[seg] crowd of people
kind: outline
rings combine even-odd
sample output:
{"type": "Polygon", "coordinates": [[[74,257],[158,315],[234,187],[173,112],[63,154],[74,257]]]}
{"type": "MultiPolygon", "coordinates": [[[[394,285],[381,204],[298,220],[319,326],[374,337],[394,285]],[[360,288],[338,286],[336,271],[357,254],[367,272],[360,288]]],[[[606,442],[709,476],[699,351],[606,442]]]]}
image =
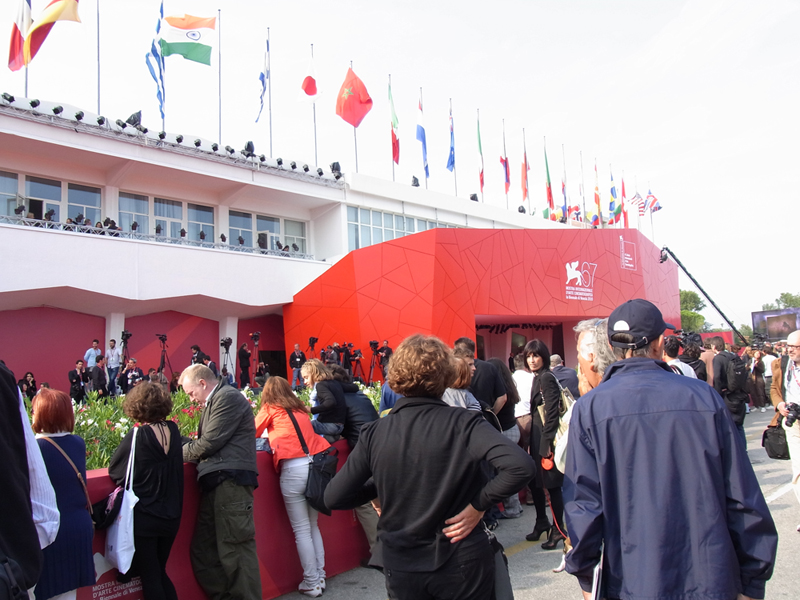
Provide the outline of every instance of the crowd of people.
{"type": "MultiPolygon", "coordinates": [[[[325,504],[331,510],[354,509],[370,545],[370,557],[364,564],[384,571],[389,598],[491,598],[497,576],[495,527],[522,514],[522,501],[537,511],[533,531],[525,537],[549,551],[564,546],[567,571],[575,575],[587,600],[601,563],[604,598],[762,598],[775,563],[777,532],[747,456],[742,424],[749,409],[765,411],[769,389],[778,420],[789,416],[800,399],[800,331],[792,333],[783,347],[735,348],[716,336],[706,340],[664,334],[673,328],[647,300],[631,300],[605,318],[582,321],[575,327],[578,368],[572,369],[539,338],[508,359],[479,360],[474,340],[462,336],[449,347],[434,336],[412,335],[389,353],[379,411],[353,381],[352,371],[334,361],[307,359],[298,344],[289,359],[293,378],[261,376],[261,407],[255,419],[249,401],[196,345],[191,364],[174,380],[203,411],[195,439],[183,438],[168,417],[173,409],[167,382],[144,374],[132,358],[123,368],[112,346],[103,354],[96,340],[70,374],[70,396],[80,403],[87,386],[104,389],[101,371],[126,394],[122,409],[135,424],[112,457],[108,475],[121,486],[131,465],[135,469],[134,560],[126,577],[141,576],[145,599],[178,598],[165,567],[182,518],[184,462],[196,462],[200,501],[189,554],[195,577],[209,598],[256,598],[262,595],[253,516],[257,450],[271,451],[303,573],[298,592],[316,598],[326,590],[325,551],[316,511],[305,496],[310,458],[344,438],[352,452],[325,492],[325,504]],[[563,439],[565,398],[576,398],[563,439]],[[566,460],[559,468],[555,451],[567,440],[566,460]],[[310,406],[297,396],[300,388],[309,388],[310,406]]],[[[85,442],[74,434],[73,404],[64,392],[37,388],[32,372],[15,385],[13,376],[2,364],[0,378],[4,414],[0,442],[10,464],[0,484],[8,488],[0,518],[0,550],[13,560],[20,584],[43,600],[93,583],[91,508],[85,486],[85,442]],[[33,400],[33,428],[27,421],[22,396],[33,400]]],[[[796,490],[800,501],[800,425],[783,423],[790,449],[796,490]]],[[[249,384],[249,351],[244,343],[237,356],[248,355],[239,382],[249,384]]]]}

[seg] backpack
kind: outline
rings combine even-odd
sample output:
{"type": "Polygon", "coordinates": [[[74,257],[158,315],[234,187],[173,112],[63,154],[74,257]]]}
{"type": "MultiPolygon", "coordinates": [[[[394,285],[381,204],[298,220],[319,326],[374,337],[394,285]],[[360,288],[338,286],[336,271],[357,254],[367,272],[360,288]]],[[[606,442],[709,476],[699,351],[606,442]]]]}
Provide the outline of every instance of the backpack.
{"type": "Polygon", "coordinates": [[[726,371],[727,389],[729,393],[743,391],[745,390],[747,381],[749,374],[749,370],[742,359],[736,354],[730,353],[729,360],[726,366],[726,371]]]}

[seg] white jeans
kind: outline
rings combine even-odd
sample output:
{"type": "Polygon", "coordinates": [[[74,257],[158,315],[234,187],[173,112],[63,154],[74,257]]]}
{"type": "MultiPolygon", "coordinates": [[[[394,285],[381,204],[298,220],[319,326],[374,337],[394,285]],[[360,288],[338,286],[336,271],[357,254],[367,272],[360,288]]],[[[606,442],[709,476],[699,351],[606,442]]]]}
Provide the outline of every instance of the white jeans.
{"type": "Polygon", "coordinates": [[[312,588],[320,583],[320,579],[325,578],[323,540],[317,525],[318,512],[309,506],[305,498],[305,492],[309,470],[309,462],[307,457],[283,460],[280,478],[280,486],[288,516],[294,533],[297,549],[304,575],[304,587],[312,588]]]}
{"type": "Polygon", "coordinates": [[[800,501],[800,421],[794,423],[794,425],[790,428],[785,427],[785,419],[784,421],[784,428],[791,461],[793,488],[799,503],[800,501]]]}

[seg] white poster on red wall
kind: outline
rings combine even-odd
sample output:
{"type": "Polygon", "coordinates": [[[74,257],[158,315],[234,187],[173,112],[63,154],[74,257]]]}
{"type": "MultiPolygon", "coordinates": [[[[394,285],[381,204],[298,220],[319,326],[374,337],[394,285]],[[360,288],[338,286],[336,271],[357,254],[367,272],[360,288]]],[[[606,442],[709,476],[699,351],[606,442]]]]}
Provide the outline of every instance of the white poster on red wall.
{"type": "Polygon", "coordinates": [[[141,580],[138,576],[126,583],[119,583],[116,578],[119,571],[109,564],[101,553],[97,552],[94,556],[95,569],[97,581],[95,585],[79,588],[76,595],[76,600],[115,600],[124,598],[126,600],[144,600],[141,580]]]}

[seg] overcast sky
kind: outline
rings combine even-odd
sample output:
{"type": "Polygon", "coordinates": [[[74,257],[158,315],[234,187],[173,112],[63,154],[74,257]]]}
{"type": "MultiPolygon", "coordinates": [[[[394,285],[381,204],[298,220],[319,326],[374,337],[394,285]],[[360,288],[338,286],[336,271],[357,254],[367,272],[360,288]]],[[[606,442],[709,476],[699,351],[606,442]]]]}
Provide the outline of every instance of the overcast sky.
{"type": "MultiPolygon", "coordinates": [[[[165,15],[215,16],[221,7],[222,91],[222,144],[241,148],[252,139],[258,153],[269,154],[268,113],[255,123],[268,26],[271,40],[273,156],[314,164],[312,105],[296,101],[313,45],[318,84],[322,92],[316,107],[319,165],[339,161],[345,171],[355,170],[353,128],[334,114],[335,98],[350,62],[373,96],[374,108],[358,128],[359,172],[381,178],[392,178],[388,74],[400,123],[401,157],[395,178],[405,186],[415,174],[424,183],[420,145],[415,139],[419,87],[423,88],[431,190],[454,194],[454,176],[445,169],[449,150],[448,109],[452,97],[455,128],[458,195],[465,198],[479,190],[476,115],[479,108],[486,176],[485,201],[503,209],[503,121],[511,174],[510,209],[521,205],[520,172],[525,128],[533,208],[538,219],[545,204],[544,139],[557,205],[564,171],[571,203],[580,203],[581,153],[587,205],[592,203],[596,159],[604,211],[608,204],[610,167],[619,192],[623,174],[628,196],[651,189],[664,208],[641,227],[659,245],[668,245],[737,326],[783,291],[800,292],[800,283],[782,246],[797,237],[790,223],[798,202],[800,71],[800,0],[499,0],[490,4],[475,1],[365,0],[278,2],[263,0],[166,0],[165,15]]],[[[100,112],[113,120],[142,109],[144,126],[160,129],[155,87],[144,62],[158,19],[159,0],[100,0],[100,112]]],[[[29,69],[29,96],[97,111],[97,0],[80,0],[81,23],[58,22],[29,69]]],[[[211,67],[167,57],[167,131],[218,140],[218,63],[215,49],[211,67]]],[[[3,68],[0,90],[22,96],[25,75],[3,68]]],[[[0,4],[0,31],[10,31],[20,0],[6,0],[0,4]]],[[[706,309],[706,319],[718,326],[723,319],[706,309]]],[[[34,18],[49,0],[33,0],[34,18]]],[[[681,289],[694,287],[681,275],[681,289]]]]}

